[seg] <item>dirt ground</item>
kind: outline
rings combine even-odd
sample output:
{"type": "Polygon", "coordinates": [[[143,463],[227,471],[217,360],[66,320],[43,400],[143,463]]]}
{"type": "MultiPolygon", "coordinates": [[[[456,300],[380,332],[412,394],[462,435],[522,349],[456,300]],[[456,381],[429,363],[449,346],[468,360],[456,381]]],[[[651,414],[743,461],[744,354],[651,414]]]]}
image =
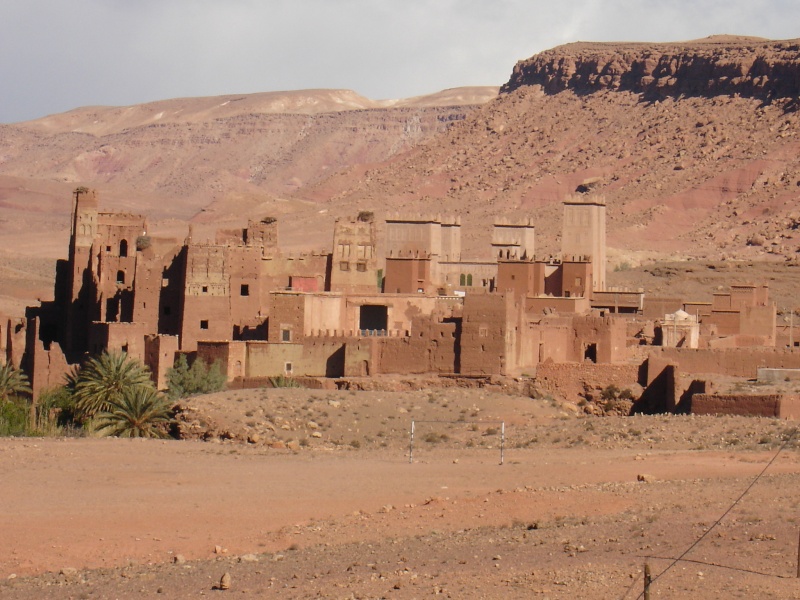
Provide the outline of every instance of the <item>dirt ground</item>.
{"type": "Polygon", "coordinates": [[[420,392],[355,392],[284,389],[228,392],[190,399],[189,423],[204,423],[209,441],[152,441],[105,439],[0,439],[0,598],[71,598],[192,597],[215,593],[224,573],[231,575],[229,595],[290,598],[636,598],[643,592],[642,569],[648,561],[656,578],[650,592],[653,598],[800,598],[796,579],[800,460],[792,423],[768,419],[676,416],[582,417],[551,400],[536,400],[478,389],[451,389],[420,392]],[[706,532],[683,562],[659,574],[706,532]],[[409,427],[415,421],[414,461],[409,463],[409,427]],[[738,504],[734,503],[774,457],[774,462],[738,504]],[[500,465],[500,421],[505,421],[504,464],[500,465]]]}

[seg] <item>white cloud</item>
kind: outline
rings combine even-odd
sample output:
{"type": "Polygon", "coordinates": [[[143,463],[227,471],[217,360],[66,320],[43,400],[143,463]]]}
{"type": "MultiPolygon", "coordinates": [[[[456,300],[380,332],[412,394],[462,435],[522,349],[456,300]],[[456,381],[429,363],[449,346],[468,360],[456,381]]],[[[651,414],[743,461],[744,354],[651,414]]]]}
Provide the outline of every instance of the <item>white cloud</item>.
{"type": "Polygon", "coordinates": [[[720,33],[786,38],[797,35],[792,26],[800,20],[800,4],[794,0],[677,0],[669,2],[650,0],[579,0],[558,2],[533,0],[139,0],[4,0],[0,13],[0,81],[0,123],[22,120],[89,104],[127,104],[172,97],[311,88],[349,88],[372,98],[406,97],[463,85],[499,85],[505,82],[516,61],[552,46],[576,40],[625,40],[658,41],[690,39],[720,33]]]}

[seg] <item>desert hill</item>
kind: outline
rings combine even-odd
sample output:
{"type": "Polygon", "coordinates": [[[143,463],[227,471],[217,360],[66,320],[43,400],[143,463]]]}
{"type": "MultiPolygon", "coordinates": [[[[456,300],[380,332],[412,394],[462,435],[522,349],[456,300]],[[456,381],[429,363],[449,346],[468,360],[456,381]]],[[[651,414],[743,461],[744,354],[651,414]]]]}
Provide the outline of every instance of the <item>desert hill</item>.
{"type": "Polygon", "coordinates": [[[562,199],[570,193],[595,193],[607,197],[611,267],[674,258],[794,261],[798,250],[800,176],[797,102],[800,77],[800,42],[716,36],[707,39],[675,43],[578,43],[561,46],[519,62],[498,97],[495,88],[463,88],[403,101],[372,101],[345,90],[322,90],[171,100],[124,108],[84,108],[30,122],[0,126],[0,251],[13,268],[24,270],[17,257],[60,256],[65,252],[69,192],[79,184],[99,188],[105,208],[147,213],[153,231],[182,237],[191,218],[198,237],[218,226],[241,225],[250,217],[269,215],[281,218],[281,243],[295,249],[328,246],[333,219],[363,209],[375,210],[379,218],[388,212],[436,212],[462,215],[466,254],[482,254],[489,236],[484,224],[499,216],[536,218],[538,253],[558,252],[562,199]]]}
{"type": "MultiPolygon", "coordinates": [[[[642,253],[712,257],[794,259],[799,244],[794,232],[800,216],[794,202],[800,192],[796,106],[800,68],[798,43],[719,36],[704,40],[674,44],[635,44],[577,43],[550,50],[518,64],[499,97],[452,126],[436,140],[371,171],[350,190],[340,194],[340,201],[383,201],[399,210],[415,210],[435,202],[461,212],[466,224],[479,224],[498,216],[535,216],[541,224],[536,243],[544,253],[557,250],[561,199],[581,188],[607,197],[609,241],[622,261],[634,261],[642,253]]],[[[346,173],[324,185],[345,187],[346,173]]]]}

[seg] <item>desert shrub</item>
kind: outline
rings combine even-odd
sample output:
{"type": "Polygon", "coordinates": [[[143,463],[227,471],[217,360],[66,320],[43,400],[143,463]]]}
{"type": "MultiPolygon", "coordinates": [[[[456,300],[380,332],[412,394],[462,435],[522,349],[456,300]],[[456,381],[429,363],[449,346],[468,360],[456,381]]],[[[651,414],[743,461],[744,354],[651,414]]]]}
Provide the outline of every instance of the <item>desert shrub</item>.
{"type": "Polygon", "coordinates": [[[435,432],[429,432],[423,437],[423,441],[427,443],[438,443],[447,441],[450,437],[446,434],[435,432]]]}
{"type": "Polygon", "coordinates": [[[0,400],[0,436],[20,436],[27,435],[29,423],[29,409],[26,402],[18,398],[14,398],[7,400],[0,400]]]}
{"type": "Polygon", "coordinates": [[[145,235],[141,235],[136,238],[136,250],[140,251],[144,250],[148,248],[152,245],[152,237],[145,235]]]}
{"type": "Polygon", "coordinates": [[[361,222],[372,222],[374,219],[374,212],[366,210],[363,210],[358,213],[357,220],[361,222]]]}
{"type": "Polygon", "coordinates": [[[282,375],[277,376],[269,378],[270,385],[274,388],[301,388],[302,386],[296,379],[282,375]]]}
{"type": "Polygon", "coordinates": [[[197,358],[190,367],[185,355],[181,354],[172,368],[167,371],[168,393],[169,398],[175,400],[197,394],[202,394],[220,391],[225,388],[226,379],[218,362],[214,362],[209,368],[203,359],[197,358]]]}

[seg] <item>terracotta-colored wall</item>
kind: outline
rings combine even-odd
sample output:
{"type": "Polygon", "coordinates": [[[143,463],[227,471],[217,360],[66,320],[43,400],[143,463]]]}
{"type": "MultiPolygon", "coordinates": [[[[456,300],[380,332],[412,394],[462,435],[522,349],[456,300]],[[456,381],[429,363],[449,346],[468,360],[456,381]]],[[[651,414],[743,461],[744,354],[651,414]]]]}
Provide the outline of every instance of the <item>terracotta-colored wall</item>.
{"type": "Polygon", "coordinates": [[[167,371],[174,366],[175,358],[179,348],[178,337],[169,335],[146,335],[144,339],[145,354],[144,359],[144,363],[150,370],[152,379],[159,390],[164,390],[168,388],[167,371]]]}
{"type": "Polygon", "coordinates": [[[782,398],[781,394],[749,395],[693,394],[691,404],[691,414],[706,415],[735,415],[769,417],[779,417],[782,398]]]}
{"type": "Polygon", "coordinates": [[[650,356],[661,357],[671,363],[679,366],[682,372],[691,373],[712,373],[738,377],[755,378],[759,367],[780,368],[800,368],[800,352],[791,352],[787,349],[763,348],[743,348],[731,350],[662,348],[654,349],[650,352],[650,356]]]}

